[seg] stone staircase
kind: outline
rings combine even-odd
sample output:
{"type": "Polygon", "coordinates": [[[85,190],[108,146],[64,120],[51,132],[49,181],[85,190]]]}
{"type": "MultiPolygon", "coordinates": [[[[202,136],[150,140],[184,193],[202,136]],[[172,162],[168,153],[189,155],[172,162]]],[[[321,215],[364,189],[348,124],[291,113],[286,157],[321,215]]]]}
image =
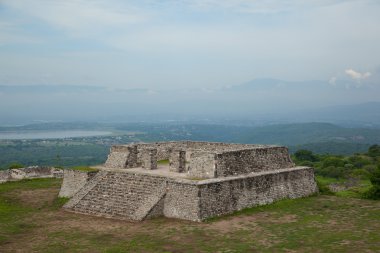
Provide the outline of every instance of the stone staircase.
{"type": "Polygon", "coordinates": [[[164,178],[147,175],[122,172],[101,171],[95,176],[79,191],[73,197],[64,207],[69,210],[75,212],[113,218],[140,221],[148,217],[161,215],[162,209],[162,201],[166,193],[166,179],[164,178]]]}

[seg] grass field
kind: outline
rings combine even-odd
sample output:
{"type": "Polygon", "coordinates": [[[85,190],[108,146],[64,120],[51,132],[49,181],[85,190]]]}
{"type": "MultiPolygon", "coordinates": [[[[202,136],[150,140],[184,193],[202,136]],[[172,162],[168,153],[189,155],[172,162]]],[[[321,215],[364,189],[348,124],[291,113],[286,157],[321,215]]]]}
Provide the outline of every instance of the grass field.
{"type": "Polygon", "coordinates": [[[373,201],[354,198],[322,195],[296,200],[284,200],[268,206],[246,209],[232,215],[212,219],[204,223],[197,223],[164,218],[160,218],[137,223],[81,215],[62,211],[60,208],[66,200],[57,198],[61,181],[57,179],[37,179],[15,182],[0,184],[0,252],[380,252],[380,201],[373,201]]]}

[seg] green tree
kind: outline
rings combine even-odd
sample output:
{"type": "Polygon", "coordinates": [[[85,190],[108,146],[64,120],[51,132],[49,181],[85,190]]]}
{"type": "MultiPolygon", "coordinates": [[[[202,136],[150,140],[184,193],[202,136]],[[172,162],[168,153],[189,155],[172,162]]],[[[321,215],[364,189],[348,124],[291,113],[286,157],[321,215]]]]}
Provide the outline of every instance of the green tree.
{"type": "Polygon", "coordinates": [[[360,168],[361,168],[367,165],[371,164],[371,158],[368,157],[360,154],[355,154],[355,155],[348,158],[349,162],[355,166],[353,167],[360,168]]]}
{"type": "Polygon", "coordinates": [[[370,146],[368,150],[368,156],[373,157],[380,157],[380,145],[375,144],[375,145],[370,146]]]}
{"type": "Polygon", "coordinates": [[[336,157],[328,157],[324,159],[322,164],[324,168],[331,167],[343,167],[345,166],[345,162],[342,158],[336,157]]]}
{"type": "Polygon", "coordinates": [[[318,160],[316,156],[312,153],[313,152],[308,150],[302,149],[295,152],[294,155],[295,156],[297,160],[302,161],[309,161],[314,162],[318,160]]]}
{"type": "Polygon", "coordinates": [[[370,180],[372,184],[372,186],[367,194],[367,197],[373,199],[380,199],[380,165],[370,176],[370,180]]]}
{"type": "Polygon", "coordinates": [[[13,163],[9,165],[8,168],[9,169],[13,169],[24,168],[25,166],[19,163],[13,163]]]}

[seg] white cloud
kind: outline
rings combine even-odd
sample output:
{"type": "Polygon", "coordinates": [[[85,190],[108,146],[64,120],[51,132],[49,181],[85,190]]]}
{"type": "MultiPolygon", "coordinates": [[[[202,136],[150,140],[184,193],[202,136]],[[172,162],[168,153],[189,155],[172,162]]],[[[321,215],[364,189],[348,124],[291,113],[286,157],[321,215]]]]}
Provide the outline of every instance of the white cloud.
{"type": "Polygon", "coordinates": [[[352,69],[348,69],[344,71],[346,72],[345,73],[350,77],[355,80],[360,81],[364,79],[370,78],[371,74],[370,72],[361,73],[352,69]]]}

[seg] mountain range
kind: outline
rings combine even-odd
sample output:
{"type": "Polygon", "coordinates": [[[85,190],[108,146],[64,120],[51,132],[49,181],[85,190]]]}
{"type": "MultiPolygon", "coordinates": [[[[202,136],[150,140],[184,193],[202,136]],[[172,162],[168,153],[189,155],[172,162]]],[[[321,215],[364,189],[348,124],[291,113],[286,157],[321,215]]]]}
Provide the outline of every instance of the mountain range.
{"type": "Polygon", "coordinates": [[[301,81],[293,82],[274,79],[256,79],[242,84],[210,89],[175,89],[159,90],[140,88],[136,89],[114,88],[86,85],[28,85],[20,86],[0,85],[0,124],[27,123],[37,120],[70,121],[75,120],[110,121],[162,121],[169,120],[219,122],[226,122],[238,124],[244,122],[255,125],[276,123],[305,122],[313,121],[320,122],[329,122],[349,126],[358,126],[375,127],[380,126],[380,86],[373,83],[360,83],[350,80],[338,80],[333,83],[326,81],[301,81]]]}

